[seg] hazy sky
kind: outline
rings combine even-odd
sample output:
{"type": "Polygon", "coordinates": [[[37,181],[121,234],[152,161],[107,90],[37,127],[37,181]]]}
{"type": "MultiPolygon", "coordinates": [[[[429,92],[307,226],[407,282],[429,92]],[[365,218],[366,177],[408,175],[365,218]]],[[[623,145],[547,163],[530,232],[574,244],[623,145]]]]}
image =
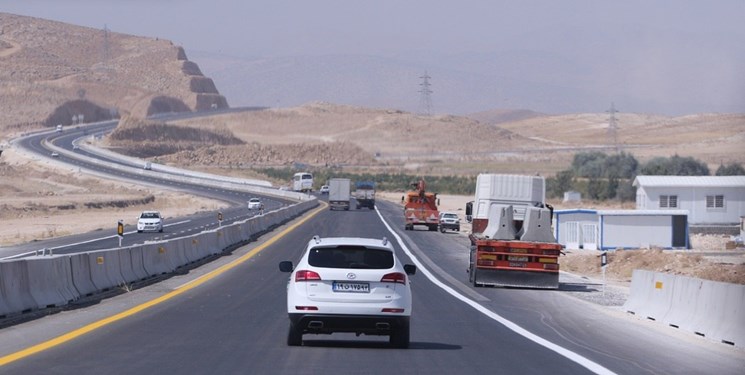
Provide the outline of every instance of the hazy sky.
{"type": "MultiPolygon", "coordinates": [[[[105,25],[113,32],[164,38],[183,46],[187,52],[206,52],[244,58],[266,58],[315,55],[363,55],[395,58],[415,56],[419,59],[474,54],[498,54],[503,51],[536,51],[569,61],[581,61],[584,73],[577,76],[582,80],[603,79],[606,86],[623,85],[625,90],[645,89],[653,95],[697,95],[697,90],[712,91],[701,100],[712,100],[711,111],[745,111],[745,0],[509,0],[213,0],[0,0],[0,11],[61,21],[100,29],[105,25]],[[602,69],[611,61],[616,64],[622,63],[638,84],[628,83],[626,75],[613,78],[613,72],[602,69]]],[[[548,71],[537,60],[535,76],[565,73],[548,71]]]]}
{"type": "Polygon", "coordinates": [[[532,33],[538,38],[553,30],[580,28],[590,33],[593,29],[621,36],[635,30],[688,33],[716,41],[719,33],[735,35],[745,44],[745,1],[739,0],[629,0],[617,1],[583,0],[356,0],[0,0],[0,11],[57,20],[97,28],[107,25],[111,31],[146,36],[156,36],[172,40],[190,50],[217,52],[238,56],[269,57],[314,54],[395,54],[405,50],[420,50],[444,52],[473,52],[508,47],[525,41],[516,37],[532,33]]]}

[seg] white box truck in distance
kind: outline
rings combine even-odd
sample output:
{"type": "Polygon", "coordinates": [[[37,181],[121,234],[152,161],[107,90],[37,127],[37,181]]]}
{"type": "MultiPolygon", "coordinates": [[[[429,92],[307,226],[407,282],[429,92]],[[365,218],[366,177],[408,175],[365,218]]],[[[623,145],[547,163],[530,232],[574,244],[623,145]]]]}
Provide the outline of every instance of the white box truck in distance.
{"type": "Polygon", "coordinates": [[[331,210],[341,208],[348,211],[350,207],[351,189],[351,183],[350,179],[344,178],[333,178],[329,180],[329,204],[331,210]]]}

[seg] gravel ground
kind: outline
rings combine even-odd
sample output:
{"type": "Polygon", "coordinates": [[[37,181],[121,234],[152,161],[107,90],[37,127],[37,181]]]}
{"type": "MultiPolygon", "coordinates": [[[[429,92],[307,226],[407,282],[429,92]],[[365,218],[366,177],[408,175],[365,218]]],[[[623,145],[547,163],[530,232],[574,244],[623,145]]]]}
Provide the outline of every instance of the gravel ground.
{"type": "Polygon", "coordinates": [[[628,298],[630,293],[630,287],[613,282],[606,281],[605,286],[602,279],[598,280],[584,276],[561,271],[560,276],[560,285],[559,290],[572,296],[601,306],[618,307],[622,306],[628,298]]]}

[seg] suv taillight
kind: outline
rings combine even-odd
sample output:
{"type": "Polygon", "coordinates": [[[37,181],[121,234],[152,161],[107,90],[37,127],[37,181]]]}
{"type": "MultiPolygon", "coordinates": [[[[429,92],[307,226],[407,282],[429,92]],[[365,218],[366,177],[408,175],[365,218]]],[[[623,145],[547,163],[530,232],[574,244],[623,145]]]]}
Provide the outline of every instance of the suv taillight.
{"type": "Polygon", "coordinates": [[[385,275],[381,278],[381,282],[390,282],[397,283],[406,284],[406,275],[403,273],[397,272],[393,272],[395,273],[390,273],[385,275]]]}
{"type": "Polygon", "coordinates": [[[306,281],[321,280],[321,279],[320,275],[316,272],[307,270],[300,270],[296,272],[295,277],[295,281],[297,282],[302,281],[306,281]]]}

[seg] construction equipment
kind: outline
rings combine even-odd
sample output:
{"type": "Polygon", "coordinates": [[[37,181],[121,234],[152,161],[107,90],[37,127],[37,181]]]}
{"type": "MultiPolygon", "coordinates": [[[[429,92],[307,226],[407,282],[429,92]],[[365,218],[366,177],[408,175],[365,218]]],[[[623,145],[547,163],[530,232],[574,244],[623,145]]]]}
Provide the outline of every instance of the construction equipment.
{"type": "Polygon", "coordinates": [[[551,227],[553,208],[545,202],[545,178],[537,176],[482,174],[477,177],[475,200],[466,205],[466,215],[472,215],[472,232],[469,236],[471,243],[469,270],[469,281],[475,286],[500,286],[526,288],[559,289],[559,257],[563,246],[555,240],[551,227]]]}
{"type": "Polygon", "coordinates": [[[426,192],[426,185],[424,179],[420,179],[419,181],[411,184],[412,189],[406,193],[404,204],[405,230],[413,230],[415,225],[422,225],[427,226],[429,231],[435,231],[438,229],[439,221],[438,201],[435,193],[426,192]]]}
{"type": "Polygon", "coordinates": [[[356,190],[354,195],[356,202],[356,208],[359,209],[362,207],[366,207],[370,209],[374,209],[375,205],[375,183],[372,181],[358,181],[355,185],[356,190]]]}

